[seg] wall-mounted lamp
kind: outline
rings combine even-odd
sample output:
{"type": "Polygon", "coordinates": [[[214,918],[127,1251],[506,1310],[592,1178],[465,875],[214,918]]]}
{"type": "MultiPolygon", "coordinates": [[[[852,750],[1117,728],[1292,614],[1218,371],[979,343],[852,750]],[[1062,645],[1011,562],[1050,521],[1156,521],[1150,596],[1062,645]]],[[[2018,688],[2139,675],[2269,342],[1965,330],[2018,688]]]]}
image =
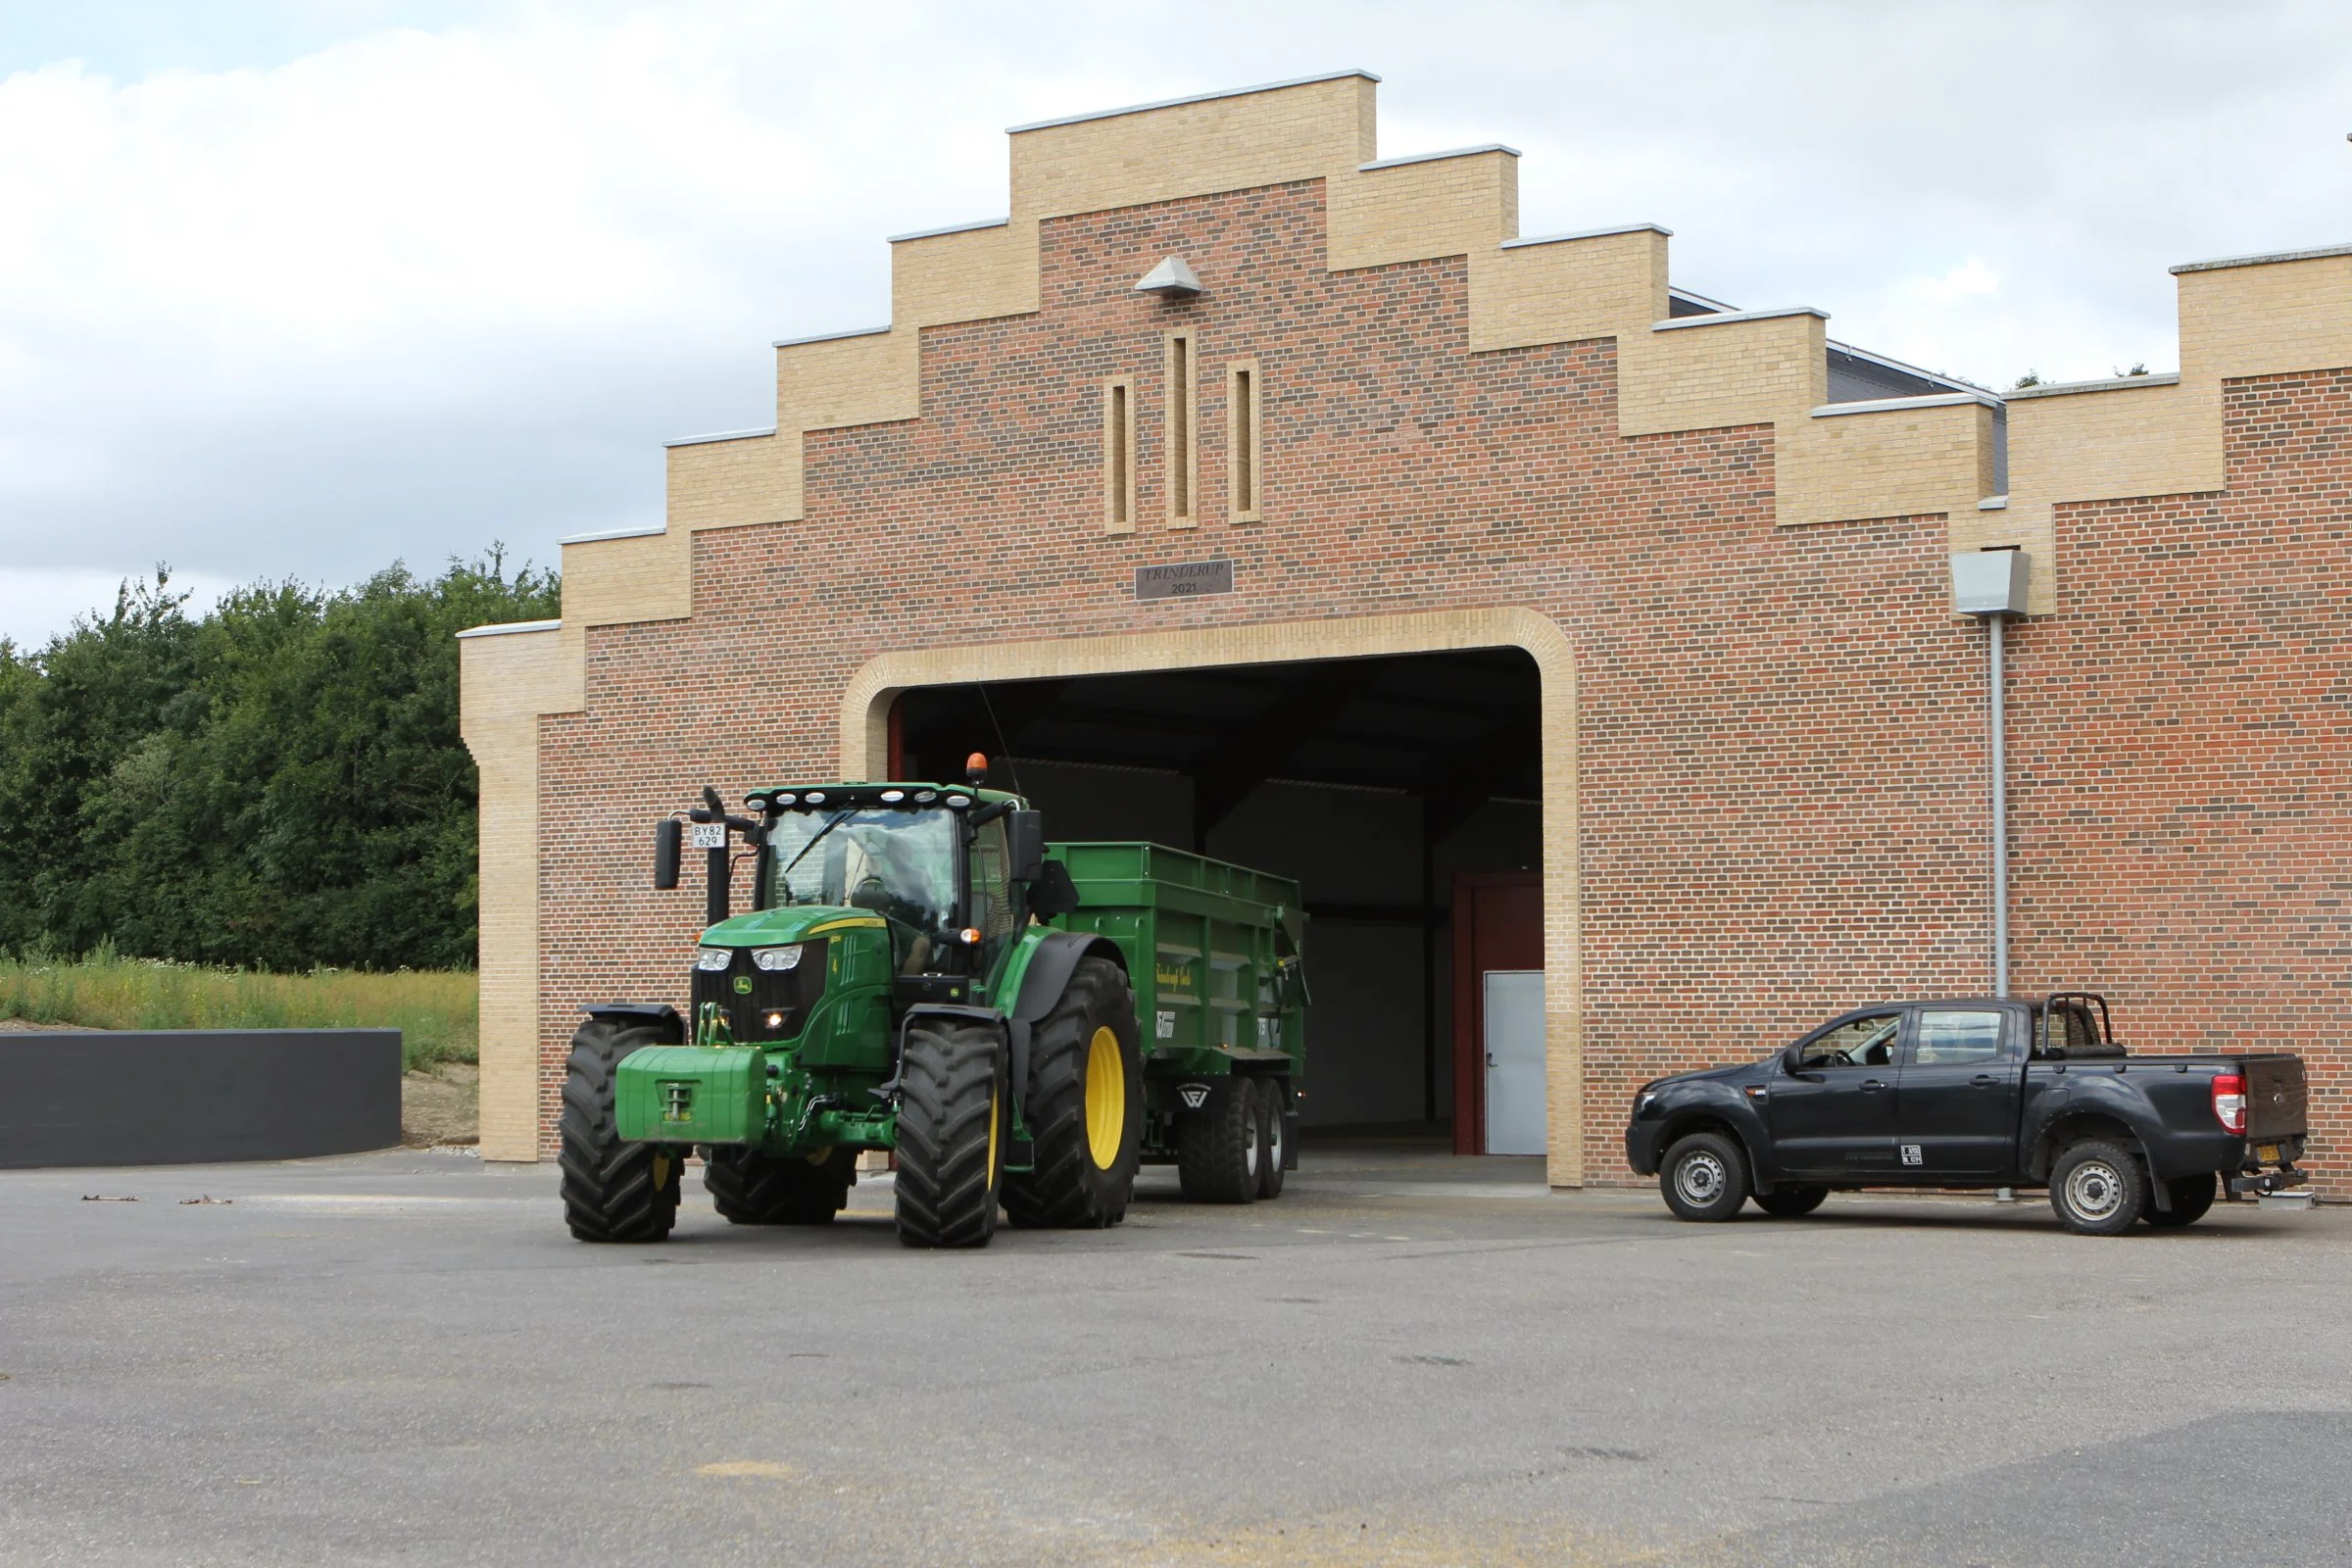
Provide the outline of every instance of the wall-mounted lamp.
{"type": "Polygon", "coordinates": [[[1950,563],[1954,612],[1984,620],[1988,642],[1988,704],[1992,865],[1993,948],[1992,960],[1994,996],[2009,996],[2008,822],[2005,770],[2005,690],[2004,628],[2007,617],[2027,613],[2030,560],[2014,548],[1952,553],[1950,563]]]}

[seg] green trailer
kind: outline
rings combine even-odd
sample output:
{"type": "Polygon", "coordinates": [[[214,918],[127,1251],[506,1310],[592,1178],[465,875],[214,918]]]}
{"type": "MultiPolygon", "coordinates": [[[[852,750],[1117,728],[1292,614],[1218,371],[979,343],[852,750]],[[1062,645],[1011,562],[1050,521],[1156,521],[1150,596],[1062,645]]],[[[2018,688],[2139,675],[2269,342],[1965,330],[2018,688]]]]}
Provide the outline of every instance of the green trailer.
{"type": "Polygon", "coordinates": [[[981,787],[987,761],[975,756],[965,784],[850,782],[753,790],[734,813],[715,795],[656,826],[655,887],[676,888],[686,836],[706,855],[706,924],[688,971],[687,1008],[665,1001],[591,1004],[571,1046],[560,1113],[562,1189],[571,1234],[589,1242],[658,1242],[673,1228],[686,1163],[698,1153],[718,1213],[739,1224],[825,1224],[844,1206],[862,1150],[894,1153],[897,1231],[912,1247],[986,1245],[1002,1214],[1017,1226],[1106,1226],[1123,1220],[1141,1162],[1173,1161],[1188,1199],[1241,1203],[1278,1196],[1294,1156],[1304,1057],[1303,918],[1296,883],[1149,843],[1047,845],[1042,816],[1018,797],[981,787]],[[739,847],[752,851],[751,909],[736,913],[731,881],[739,847]]]}
{"type": "Polygon", "coordinates": [[[1259,1196],[1279,1194],[1283,1169],[1295,1168],[1298,1099],[1303,1098],[1306,990],[1301,964],[1304,918],[1297,882],[1156,844],[1118,842],[1052,845],[1047,858],[1066,867],[1080,904],[1055,924],[1108,938],[1122,951],[1144,1035],[1147,1119],[1143,1156],[1148,1163],[1178,1163],[1187,1197],[1223,1199],[1221,1174],[1228,1166],[1208,1154],[1212,1137],[1240,1137],[1239,1102],[1249,1090],[1273,1115],[1259,1196]]]}

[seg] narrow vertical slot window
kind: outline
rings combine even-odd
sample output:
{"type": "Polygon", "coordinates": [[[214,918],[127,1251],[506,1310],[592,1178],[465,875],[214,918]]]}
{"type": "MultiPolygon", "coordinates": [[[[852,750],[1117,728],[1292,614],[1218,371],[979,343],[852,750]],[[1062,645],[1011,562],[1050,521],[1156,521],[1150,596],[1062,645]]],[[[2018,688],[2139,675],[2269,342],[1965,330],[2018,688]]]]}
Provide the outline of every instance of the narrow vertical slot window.
{"type": "Polygon", "coordinates": [[[1238,524],[1260,521],[1262,390],[1260,372],[1255,361],[1231,363],[1228,368],[1228,495],[1230,519],[1238,524]]]}
{"type": "Polygon", "coordinates": [[[1171,332],[1166,337],[1167,427],[1167,524],[1174,529],[1196,526],[1197,446],[1195,435],[1195,339],[1191,333],[1171,332]]]}
{"type": "Polygon", "coordinates": [[[1133,386],[1129,381],[1115,380],[1103,382],[1103,483],[1104,532],[1125,533],[1134,531],[1134,452],[1133,386]]]}

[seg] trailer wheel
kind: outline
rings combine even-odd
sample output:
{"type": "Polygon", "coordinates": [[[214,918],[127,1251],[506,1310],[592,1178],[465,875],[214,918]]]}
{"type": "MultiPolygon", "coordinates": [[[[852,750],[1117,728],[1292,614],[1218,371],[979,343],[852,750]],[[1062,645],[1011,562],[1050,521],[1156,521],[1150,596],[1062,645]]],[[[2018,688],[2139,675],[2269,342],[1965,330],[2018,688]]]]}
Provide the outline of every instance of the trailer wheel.
{"type": "Polygon", "coordinates": [[[1269,1079],[1256,1082],[1254,1097],[1257,1102],[1257,1175],[1256,1196],[1263,1200],[1280,1198],[1284,1186],[1287,1126],[1284,1115],[1287,1097],[1282,1081],[1269,1079]]]}
{"type": "Polygon", "coordinates": [[[673,1227],[679,1201],[681,1162],[662,1146],[621,1141],[616,1134],[613,1083],[618,1062],[635,1050],[665,1043],[662,1029],[650,1024],[627,1024],[591,1017],[576,1030],[569,1053],[559,1125],[561,1187],[567,1227],[574,1238],[591,1243],[638,1243],[662,1241],[673,1227]]]}
{"type": "Polygon", "coordinates": [[[907,1027],[902,1059],[895,1208],[898,1235],[906,1246],[921,1248],[982,1247],[992,1239],[997,1225],[1005,1093],[1003,1038],[991,1027],[917,1016],[907,1027]]]}
{"type": "Polygon", "coordinates": [[[2059,1220],[2078,1235],[2118,1235],[2130,1230],[2148,1207],[2148,1176],[2136,1156],[2122,1145],[2104,1140],[2084,1140],[2066,1148],[2054,1162],[2049,1179],[2050,1201],[2059,1220]]]}
{"type": "Polygon", "coordinates": [[[1007,1219],[1021,1227],[1102,1228],[1123,1221],[1140,1160],[1144,1106],[1142,1057],[1132,989],[1125,973],[1107,958],[1080,958],[1056,1005],[1034,1027],[1025,1106],[1034,1151],[1031,1170],[1004,1175],[1003,1199],[1007,1219]]]}
{"type": "Polygon", "coordinates": [[[1795,1218],[1809,1214],[1820,1207],[1826,1200],[1829,1189],[1819,1186],[1794,1186],[1783,1184],[1770,1194],[1752,1194],[1753,1200],[1766,1214],[1778,1218],[1795,1218]]]}
{"type": "Polygon", "coordinates": [[[1204,1107],[1185,1114],[1178,1127],[1178,1164],[1181,1194],[1188,1201],[1249,1203],[1258,1196],[1261,1162],[1255,1086],[1251,1078],[1236,1075],[1217,1082],[1204,1107]]]}
{"type": "Polygon", "coordinates": [[[2151,1201],[2143,1217],[2151,1226],[2161,1228],[2179,1228],[2193,1224],[2208,1212],[2217,1198],[2218,1178],[2217,1173],[2198,1173],[2193,1175],[2171,1179],[2169,1183],[2170,1212],[2157,1209],[2151,1201]]]}
{"type": "Polygon", "coordinates": [[[731,1223],[742,1225],[809,1225],[829,1223],[846,1203],[848,1192],[855,1179],[855,1152],[842,1146],[825,1151],[821,1160],[801,1156],[768,1156],[751,1149],[723,1146],[710,1150],[703,1179],[718,1213],[731,1223]]]}
{"type": "Polygon", "coordinates": [[[1700,1131],[1677,1141],[1668,1152],[1660,1167],[1660,1188],[1667,1204],[1678,1217],[1693,1221],[1722,1221],[1734,1217],[1750,1196],[1750,1176],[1745,1152],[1735,1139],[1720,1133],[1700,1131]]]}

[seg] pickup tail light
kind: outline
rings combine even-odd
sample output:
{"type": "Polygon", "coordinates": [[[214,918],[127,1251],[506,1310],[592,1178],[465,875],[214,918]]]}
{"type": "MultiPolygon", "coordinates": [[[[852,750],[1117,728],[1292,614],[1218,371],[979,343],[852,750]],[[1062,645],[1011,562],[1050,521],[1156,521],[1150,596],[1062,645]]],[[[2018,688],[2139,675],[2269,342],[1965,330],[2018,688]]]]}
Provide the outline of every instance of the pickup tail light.
{"type": "Polygon", "coordinates": [[[2247,1124],[2247,1102],[2244,1078],[2240,1073],[2221,1073],[2212,1080],[2211,1092],[2213,1111],[2218,1121],[2230,1134],[2244,1135],[2247,1124]]]}

